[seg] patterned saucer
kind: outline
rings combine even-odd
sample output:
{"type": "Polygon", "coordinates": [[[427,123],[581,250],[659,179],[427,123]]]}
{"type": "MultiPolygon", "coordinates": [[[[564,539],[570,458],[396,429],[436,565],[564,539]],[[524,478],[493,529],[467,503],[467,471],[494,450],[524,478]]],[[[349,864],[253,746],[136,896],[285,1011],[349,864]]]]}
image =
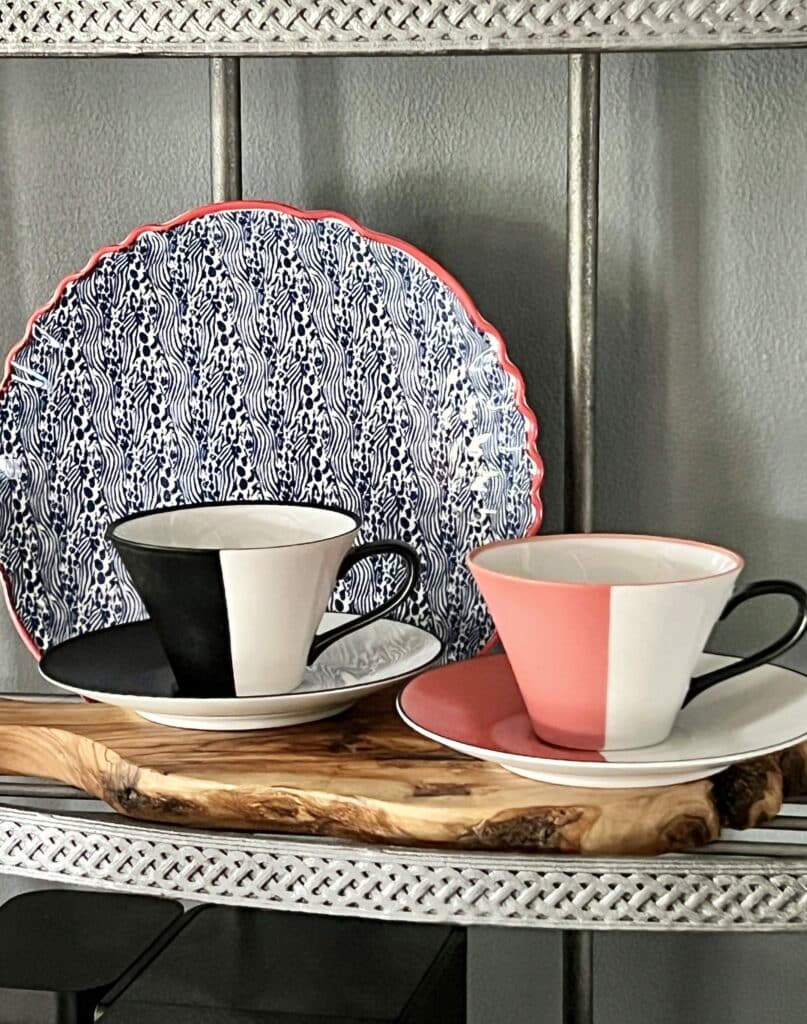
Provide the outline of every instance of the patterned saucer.
{"type": "MultiPolygon", "coordinates": [[[[424,630],[405,623],[382,619],[361,629],[329,647],[307,671],[299,687],[288,693],[257,697],[201,698],[177,697],[174,677],[154,628],[148,620],[101,630],[68,640],[45,653],[39,665],[43,677],[60,688],[93,700],[129,709],[152,721],[176,727],[210,730],[240,730],[270,728],[300,724],[338,714],[362,698],[407,679],[434,662],[442,650],[439,640],[424,630]]],[[[326,613],[321,629],[328,629],[354,616],[326,613]]]]}
{"type": "MultiPolygon", "coordinates": [[[[371,232],[337,213],[305,213],[270,203],[246,202],[204,207],[163,225],[138,228],[122,244],[101,250],[31,318],[25,336],[9,356],[0,395],[0,555],[11,612],[32,654],[81,633],[143,619],[144,609],[103,533],[110,522],[133,512],[179,504],[246,499],[309,501],[340,505],[361,516],[364,541],[393,537],[413,544],[424,563],[421,586],[399,615],[437,634],[450,661],[483,650],[494,632],[485,607],[463,563],[466,552],[486,542],[536,531],[540,523],[542,464],[536,448],[537,423],[525,400],[523,380],[506,355],[502,338],[481,316],[459,284],[431,259],[404,242],[371,232]]],[[[336,590],[333,611],[361,611],[392,593],[398,568],[393,558],[359,567],[336,590]]]]}
{"type": "MultiPolygon", "coordinates": [[[[506,656],[498,654],[432,670],[410,682],[399,697],[398,708],[402,718],[413,730],[457,751],[496,763],[516,774],[548,783],[599,788],[629,788],[668,785],[710,777],[731,764],[791,747],[807,739],[807,681],[801,673],[768,664],[740,675],[728,685],[708,690],[688,704],[679,715],[671,735],[662,743],[643,748],[609,752],[563,748],[541,741],[533,731],[506,656]]],[[[738,659],[704,653],[697,667],[698,674],[738,659]]]]}

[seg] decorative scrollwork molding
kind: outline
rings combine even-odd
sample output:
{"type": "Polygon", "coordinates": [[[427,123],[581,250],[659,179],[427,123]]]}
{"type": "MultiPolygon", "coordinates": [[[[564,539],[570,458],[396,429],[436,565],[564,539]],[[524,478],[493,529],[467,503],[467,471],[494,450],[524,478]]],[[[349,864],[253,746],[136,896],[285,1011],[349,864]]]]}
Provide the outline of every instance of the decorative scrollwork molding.
{"type": "Polygon", "coordinates": [[[807,861],[702,854],[639,860],[550,857],[364,847],[344,843],[273,836],[169,830],[104,816],[73,816],[0,807],[0,873],[206,902],[406,920],[564,928],[764,931],[807,928],[807,861]]]}
{"type": "Polygon", "coordinates": [[[0,52],[32,55],[84,53],[242,54],[503,52],[596,49],[635,49],[797,45],[807,43],[807,3],[803,0],[545,0],[533,4],[506,0],[474,4],[463,0],[391,0],[357,3],[347,0],[277,0],[258,3],[247,0],[0,0],[0,52]]]}

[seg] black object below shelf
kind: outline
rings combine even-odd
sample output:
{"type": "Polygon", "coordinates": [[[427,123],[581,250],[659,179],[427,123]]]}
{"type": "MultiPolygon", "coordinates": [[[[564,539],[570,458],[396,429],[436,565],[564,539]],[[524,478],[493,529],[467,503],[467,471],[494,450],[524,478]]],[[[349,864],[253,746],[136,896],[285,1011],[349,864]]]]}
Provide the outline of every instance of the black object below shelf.
{"type": "Polygon", "coordinates": [[[424,925],[225,907],[205,907],[186,915],[182,926],[168,946],[139,975],[118,985],[104,1001],[103,1024],[327,1024],[464,1024],[466,1013],[466,942],[464,929],[438,925],[424,925]]]}
{"type": "Polygon", "coordinates": [[[55,889],[21,894],[0,907],[0,1024],[91,1024],[99,1000],[135,962],[155,954],[183,915],[181,904],[158,898],[89,891],[55,889]]]}

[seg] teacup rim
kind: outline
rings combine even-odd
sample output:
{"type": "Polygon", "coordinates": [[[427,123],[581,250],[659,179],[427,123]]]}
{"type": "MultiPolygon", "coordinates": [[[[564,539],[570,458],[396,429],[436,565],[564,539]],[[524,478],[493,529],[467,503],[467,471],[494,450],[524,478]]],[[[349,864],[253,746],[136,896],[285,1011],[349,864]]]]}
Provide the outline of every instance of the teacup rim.
{"type": "Polygon", "coordinates": [[[128,514],[109,523],[105,531],[105,537],[111,543],[149,551],[206,554],[233,550],[250,551],[280,550],[332,542],[361,530],[362,520],[358,515],[341,506],[335,504],[304,501],[291,501],[268,499],[236,500],[191,502],[150,509],[128,514]],[[115,536],[115,531],[126,524],[140,519],[165,513],[187,511],[203,508],[232,507],[242,507],[247,506],[308,508],[341,514],[353,521],[353,526],[341,533],[326,537],[275,545],[254,545],[242,548],[202,547],[160,544],[115,536]]]}
{"type": "Polygon", "coordinates": [[[746,565],[744,557],[729,548],[709,542],[671,536],[617,532],[598,531],[594,532],[569,532],[508,538],[475,547],[466,557],[467,568],[514,582],[536,585],[579,589],[606,588],[644,588],[689,585],[741,573],[746,565]],[[563,581],[535,579],[511,574],[479,564],[476,560],[480,554],[493,549],[524,544],[549,542],[561,540],[583,540],[588,539],[623,540],[646,542],[660,542],[709,550],[725,556],[733,561],[734,565],[720,571],[692,577],[661,582],[639,582],[607,583],[587,581],[563,581]]]}

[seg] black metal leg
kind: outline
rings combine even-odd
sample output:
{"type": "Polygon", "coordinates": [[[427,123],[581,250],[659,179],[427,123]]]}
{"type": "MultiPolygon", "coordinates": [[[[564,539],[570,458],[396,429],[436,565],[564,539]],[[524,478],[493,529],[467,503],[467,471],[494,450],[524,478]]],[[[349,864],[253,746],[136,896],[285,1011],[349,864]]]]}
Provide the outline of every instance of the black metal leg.
{"type": "Polygon", "coordinates": [[[575,930],[563,933],[562,948],[563,980],[563,1024],[593,1024],[593,932],[575,930]]]}

